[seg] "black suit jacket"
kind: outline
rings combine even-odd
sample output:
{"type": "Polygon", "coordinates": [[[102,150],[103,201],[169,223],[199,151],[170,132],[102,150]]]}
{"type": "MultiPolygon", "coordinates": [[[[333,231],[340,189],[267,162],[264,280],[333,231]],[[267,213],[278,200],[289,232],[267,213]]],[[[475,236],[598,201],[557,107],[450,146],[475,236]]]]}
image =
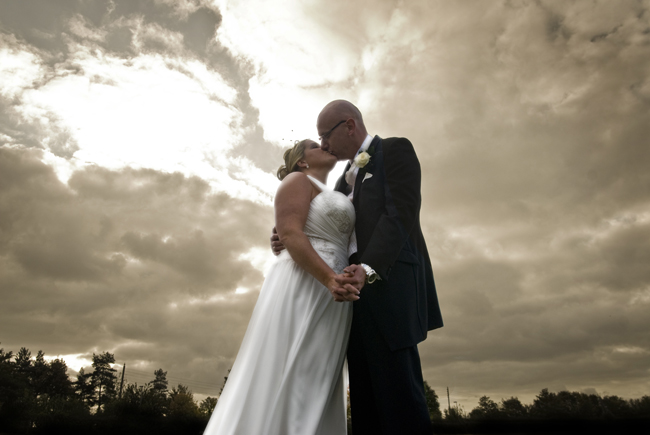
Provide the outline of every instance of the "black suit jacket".
{"type": "MultiPolygon", "coordinates": [[[[354,317],[362,311],[369,312],[392,350],[413,346],[425,339],[428,331],[443,326],[430,260],[420,225],[419,216],[421,201],[421,174],[420,165],[411,142],[404,138],[389,138],[385,139],[375,136],[368,149],[371,159],[364,168],[360,168],[355,182],[353,201],[356,213],[356,233],[358,248],[357,255],[351,258],[351,262],[369,264],[382,279],[364,287],[360,300],[354,302],[354,317]]],[[[343,176],[337,182],[335,189],[345,194],[349,194],[350,188],[343,176]]]]}

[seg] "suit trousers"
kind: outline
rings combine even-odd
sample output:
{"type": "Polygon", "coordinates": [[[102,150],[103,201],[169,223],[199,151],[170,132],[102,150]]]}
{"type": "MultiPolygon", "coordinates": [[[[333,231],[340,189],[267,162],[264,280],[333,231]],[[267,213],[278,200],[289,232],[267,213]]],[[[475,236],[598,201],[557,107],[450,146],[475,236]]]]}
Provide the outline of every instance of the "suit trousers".
{"type": "Polygon", "coordinates": [[[367,305],[358,300],[355,304],[347,354],[350,384],[350,398],[353,435],[395,435],[399,434],[428,435],[432,434],[432,429],[426,402],[422,372],[417,345],[392,351],[378,329],[367,305]]]}

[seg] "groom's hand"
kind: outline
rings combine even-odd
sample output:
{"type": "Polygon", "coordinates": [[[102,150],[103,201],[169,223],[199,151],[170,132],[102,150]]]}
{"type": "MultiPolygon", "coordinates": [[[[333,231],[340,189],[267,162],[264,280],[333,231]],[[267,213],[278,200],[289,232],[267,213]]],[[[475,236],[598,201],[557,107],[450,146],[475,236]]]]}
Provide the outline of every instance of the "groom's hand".
{"type": "Polygon", "coordinates": [[[275,256],[279,255],[285,248],[283,244],[280,241],[279,235],[277,233],[276,227],[273,227],[272,234],[270,238],[270,240],[272,251],[275,256]]]}
{"type": "Polygon", "coordinates": [[[343,275],[336,275],[328,279],[327,286],[333,298],[337,302],[353,302],[359,299],[360,291],[351,285],[350,284],[342,285],[338,285],[338,279],[343,275]]]}
{"type": "Polygon", "coordinates": [[[360,298],[359,294],[361,293],[356,288],[348,284],[344,286],[331,290],[331,294],[336,302],[354,302],[360,298]]]}
{"type": "Polygon", "coordinates": [[[350,285],[359,290],[361,290],[365,284],[366,274],[364,269],[360,265],[352,264],[343,270],[344,273],[340,275],[337,275],[336,281],[340,286],[350,285]]]}

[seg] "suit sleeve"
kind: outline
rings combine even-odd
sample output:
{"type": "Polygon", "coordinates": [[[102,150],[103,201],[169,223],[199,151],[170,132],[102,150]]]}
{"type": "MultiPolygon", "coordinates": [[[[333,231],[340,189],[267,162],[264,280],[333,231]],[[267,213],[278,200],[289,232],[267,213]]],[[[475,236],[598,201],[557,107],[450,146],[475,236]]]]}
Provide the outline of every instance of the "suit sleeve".
{"type": "Polygon", "coordinates": [[[421,202],[421,170],[419,162],[412,144],[406,138],[400,138],[384,149],[384,168],[388,189],[386,189],[386,207],[376,226],[360,261],[372,267],[384,281],[388,278],[392,267],[407,241],[411,231],[416,223],[419,215],[421,202]]]}

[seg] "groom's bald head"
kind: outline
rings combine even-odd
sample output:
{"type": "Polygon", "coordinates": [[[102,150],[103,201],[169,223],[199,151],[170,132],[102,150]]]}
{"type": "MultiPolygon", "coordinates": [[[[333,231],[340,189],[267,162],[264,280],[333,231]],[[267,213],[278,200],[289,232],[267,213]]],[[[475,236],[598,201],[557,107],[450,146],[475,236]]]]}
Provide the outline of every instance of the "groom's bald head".
{"type": "Polygon", "coordinates": [[[327,113],[337,115],[342,118],[351,118],[355,120],[358,124],[363,125],[363,120],[362,115],[358,108],[350,102],[346,100],[334,100],[326,105],[322,110],[319,117],[327,113]]]}
{"type": "Polygon", "coordinates": [[[336,155],[341,160],[353,158],[366,137],[367,133],[362,115],[358,108],[347,100],[334,100],[326,105],[319,114],[317,122],[317,127],[318,133],[321,138],[321,148],[336,155]]]}

